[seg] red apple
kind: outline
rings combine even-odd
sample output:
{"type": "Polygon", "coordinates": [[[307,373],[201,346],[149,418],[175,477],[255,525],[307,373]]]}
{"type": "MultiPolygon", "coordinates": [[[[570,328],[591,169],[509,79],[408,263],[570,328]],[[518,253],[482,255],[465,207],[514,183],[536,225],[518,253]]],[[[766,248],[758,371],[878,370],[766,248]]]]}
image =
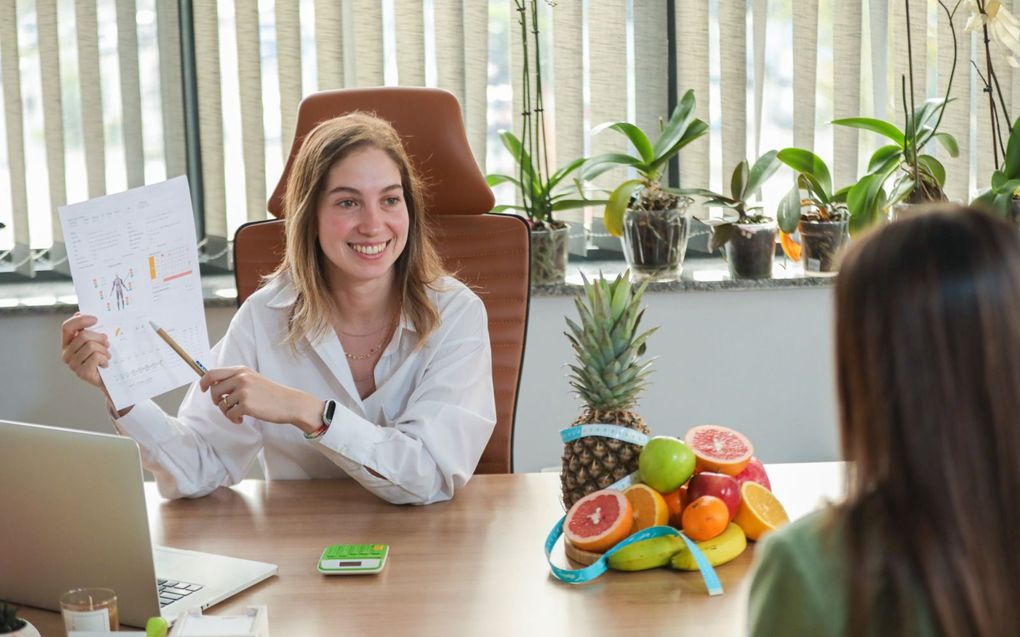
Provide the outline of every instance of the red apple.
{"type": "Polygon", "coordinates": [[[757,483],[771,491],[771,485],[763,465],[756,457],[752,457],[746,468],[740,473],[735,476],[736,479],[741,486],[748,481],[752,481],[757,483]]]}
{"type": "Polygon", "coordinates": [[[729,511],[731,519],[735,517],[741,504],[740,485],[734,477],[719,473],[706,471],[694,475],[690,480],[687,493],[687,502],[693,502],[702,496],[709,495],[720,499],[725,503],[729,511]]]}

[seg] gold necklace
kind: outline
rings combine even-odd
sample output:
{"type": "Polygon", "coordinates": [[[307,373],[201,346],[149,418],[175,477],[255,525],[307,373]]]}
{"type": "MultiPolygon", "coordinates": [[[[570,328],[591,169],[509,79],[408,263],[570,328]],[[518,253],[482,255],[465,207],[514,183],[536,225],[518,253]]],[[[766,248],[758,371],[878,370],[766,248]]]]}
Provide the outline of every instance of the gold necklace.
{"type": "Polygon", "coordinates": [[[344,352],[346,358],[350,360],[365,360],[372,357],[388,342],[393,329],[396,325],[396,321],[389,323],[389,328],[385,333],[383,338],[377,345],[373,347],[367,352],[363,354],[355,354],[344,352]]]}

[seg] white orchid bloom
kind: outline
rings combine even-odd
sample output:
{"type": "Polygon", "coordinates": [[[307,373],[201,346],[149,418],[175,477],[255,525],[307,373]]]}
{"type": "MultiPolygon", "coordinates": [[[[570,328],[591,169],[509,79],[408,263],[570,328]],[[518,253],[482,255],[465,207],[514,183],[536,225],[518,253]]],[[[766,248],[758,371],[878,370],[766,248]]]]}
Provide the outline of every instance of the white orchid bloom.
{"type": "Polygon", "coordinates": [[[971,14],[965,27],[965,31],[976,31],[987,25],[990,39],[1006,48],[1007,52],[1007,61],[1013,68],[1020,68],[1020,22],[1005,8],[1000,0],[986,0],[984,14],[980,11],[977,0],[968,0],[968,4],[971,14]]]}

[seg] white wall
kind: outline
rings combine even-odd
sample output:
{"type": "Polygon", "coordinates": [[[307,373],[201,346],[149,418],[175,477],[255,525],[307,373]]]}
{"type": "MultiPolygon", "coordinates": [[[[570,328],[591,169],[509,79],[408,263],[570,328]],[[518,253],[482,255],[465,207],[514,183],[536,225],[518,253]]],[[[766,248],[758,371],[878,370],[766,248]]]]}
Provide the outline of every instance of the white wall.
{"type": "MultiPolygon", "coordinates": [[[[690,425],[709,423],[725,424],[747,433],[765,462],[832,460],[838,456],[833,375],[831,287],[647,294],[644,325],[662,327],[649,341],[649,354],[658,357],[651,384],[637,408],[655,434],[682,435],[690,425]]],[[[59,329],[64,316],[42,313],[0,315],[0,418],[108,432],[112,430],[98,391],[77,380],[60,361],[59,329]]],[[[515,437],[515,471],[533,471],[558,465],[562,447],[557,434],[581,413],[580,402],[571,395],[565,366],[573,356],[564,333],[564,316],[576,314],[570,297],[534,297],[532,302],[515,437]]],[[[208,308],[207,317],[212,343],[223,334],[233,312],[226,308],[208,308]]],[[[160,398],[157,402],[173,412],[183,395],[183,388],[160,398]]]]}

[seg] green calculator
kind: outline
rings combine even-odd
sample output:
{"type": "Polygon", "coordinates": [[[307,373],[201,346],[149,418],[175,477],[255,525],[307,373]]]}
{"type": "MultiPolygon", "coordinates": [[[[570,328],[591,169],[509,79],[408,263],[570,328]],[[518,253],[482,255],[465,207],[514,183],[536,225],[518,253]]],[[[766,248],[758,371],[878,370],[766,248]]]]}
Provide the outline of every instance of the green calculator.
{"type": "Polygon", "coordinates": [[[325,548],[319,560],[317,568],[320,573],[332,575],[351,574],[371,574],[380,572],[385,564],[389,547],[385,544],[349,544],[347,545],[332,545],[325,548]]]}

